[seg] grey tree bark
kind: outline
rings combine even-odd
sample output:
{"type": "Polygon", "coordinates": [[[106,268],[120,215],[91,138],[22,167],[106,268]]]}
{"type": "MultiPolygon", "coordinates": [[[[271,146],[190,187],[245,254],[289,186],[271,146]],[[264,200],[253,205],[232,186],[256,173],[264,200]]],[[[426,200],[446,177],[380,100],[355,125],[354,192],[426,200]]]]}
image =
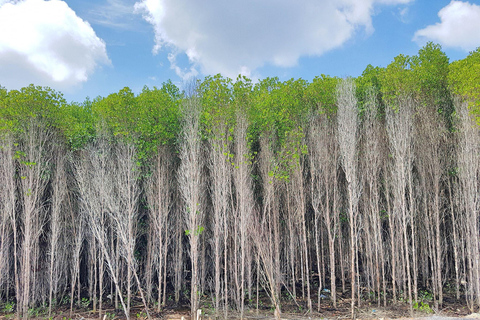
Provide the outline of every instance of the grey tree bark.
{"type": "MultiPolygon", "coordinates": [[[[116,263],[115,254],[108,237],[108,233],[111,222],[108,218],[108,212],[112,212],[113,197],[115,197],[115,182],[113,181],[114,165],[112,159],[114,158],[108,136],[102,134],[93,142],[84,149],[80,158],[74,164],[75,175],[77,179],[77,185],[79,193],[81,208],[85,214],[88,220],[89,229],[94,239],[94,244],[98,246],[100,254],[99,260],[106,263],[116,289],[116,293],[120,301],[126,316],[127,320],[130,318],[129,310],[125,304],[122,293],[117,272],[120,266],[116,263]]],[[[100,296],[103,294],[100,287],[100,296]]],[[[101,308],[98,316],[101,316],[101,308]]],[[[101,268],[99,271],[104,272],[101,268]]]]}
{"type": "Polygon", "coordinates": [[[466,260],[466,270],[467,276],[465,280],[466,290],[466,299],[471,311],[476,306],[480,306],[480,246],[478,241],[479,231],[480,202],[478,197],[479,191],[479,183],[478,178],[480,171],[480,166],[478,154],[480,154],[480,143],[479,130],[468,110],[468,102],[463,102],[456,98],[455,105],[458,116],[459,141],[457,158],[459,171],[458,173],[460,188],[458,195],[463,216],[464,226],[466,241],[466,255],[471,258],[466,260]]]}
{"type": "Polygon", "coordinates": [[[240,256],[241,261],[240,268],[240,282],[241,286],[240,293],[240,306],[241,318],[243,319],[244,313],[246,278],[250,273],[251,264],[249,262],[251,258],[249,256],[252,252],[250,242],[249,231],[253,225],[253,217],[254,201],[252,179],[252,156],[248,146],[247,136],[248,122],[246,115],[239,110],[236,116],[236,125],[234,133],[235,153],[234,158],[233,179],[235,188],[236,198],[235,208],[236,214],[239,218],[240,256]]]}
{"type": "Polygon", "coordinates": [[[167,146],[159,146],[152,170],[152,174],[146,182],[146,195],[149,208],[149,218],[151,222],[153,230],[151,238],[152,253],[153,257],[151,262],[155,266],[147,266],[152,269],[156,268],[158,279],[157,285],[158,287],[157,312],[160,312],[162,307],[165,303],[165,295],[162,290],[163,284],[166,279],[165,267],[167,263],[167,258],[168,246],[171,240],[170,223],[169,215],[172,205],[172,193],[173,165],[172,160],[173,156],[167,146]]]}
{"type": "Polygon", "coordinates": [[[413,107],[413,101],[408,97],[401,97],[398,102],[398,109],[395,109],[391,106],[387,108],[387,131],[389,139],[390,151],[393,157],[392,176],[393,204],[393,219],[394,223],[391,232],[395,234],[399,227],[398,234],[403,241],[404,255],[400,257],[406,262],[406,270],[408,289],[408,299],[410,306],[410,311],[413,312],[412,305],[412,292],[410,262],[410,247],[408,239],[407,231],[409,220],[409,213],[407,207],[406,191],[408,180],[408,174],[412,169],[412,153],[413,107]]]}
{"type": "Polygon", "coordinates": [[[31,118],[21,134],[19,141],[18,150],[16,154],[18,172],[20,179],[18,190],[21,210],[19,214],[19,223],[23,228],[20,251],[19,290],[17,293],[17,300],[19,316],[24,319],[28,319],[28,310],[31,304],[31,298],[34,292],[32,289],[36,284],[35,269],[39,258],[37,254],[39,239],[46,221],[46,216],[42,201],[42,198],[47,187],[48,181],[45,177],[49,173],[51,162],[51,153],[49,142],[52,136],[45,124],[41,119],[31,118]]]}
{"type": "Polygon", "coordinates": [[[358,177],[358,115],[357,102],[355,94],[355,84],[352,78],[348,78],[340,81],[337,88],[337,103],[338,109],[337,113],[338,133],[338,139],[340,159],[345,175],[347,182],[348,210],[350,237],[350,267],[352,295],[351,298],[351,316],[354,317],[355,308],[356,274],[355,270],[357,259],[357,250],[358,212],[358,203],[361,191],[361,184],[358,177]]]}
{"type": "Polygon", "coordinates": [[[183,200],[183,211],[182,213],[190,246],[189,250],[191,262],[191,272],[192,276],[190,290],[191,316],[195,318],[199,304],[198,293],[200,291],[199,284],[199,271],[201,237],[204,230],[204,213],[201,205],[203,201],[202,175],[203,169],[203,160],[202,143],[200,135],[200,117],[201,107],[197,97],[191,96],[183,102],[182,109],[182,120],[180,150],[179,154],[180,162],[180,166],[178,174],[178,180],[180,192],[183,200]]]}

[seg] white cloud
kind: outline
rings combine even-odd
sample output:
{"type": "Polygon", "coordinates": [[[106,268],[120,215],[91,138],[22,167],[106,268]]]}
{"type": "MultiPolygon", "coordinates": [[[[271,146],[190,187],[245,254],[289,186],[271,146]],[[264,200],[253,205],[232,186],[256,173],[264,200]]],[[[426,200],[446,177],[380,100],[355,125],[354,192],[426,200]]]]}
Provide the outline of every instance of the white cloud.
{"type": "Polygon", "coordinates": [[[64,89],[74,86],[87,80],[89,76],[99,64],[110,64],[104,42],[95,33],[89,24],[77,16],[73,10],[63,1],[55,0],[48,1],[40,0],[8,1],[0,0],[0,25],[0,77],[0,84],[8,88],[17,88],[31,84],[52,86],[58,89],[64,89]]]}
{"type": "Polygon", "coordinates": [[[473,50],[480,45],[480,6],[468,2],[456,1],[451,1],[448,5],[441,9],[438,14],[441,22],[434,25],[427,26],[426,28],[416,31],[413,40],[419,43],[423,43],[427,41],[432,41],[437,42],[447,47],[456,47],[468,51],[473,50]]]}
{"type": "Polygon", "coordinates": [[[178,52],[172,52],[168,54],[168,59],[170,63],[170,68],[175,71],[176,74],[183,79],[186,80],[193,78],[195,78],[198,74],[198,72],[195,66],[195,65],[190,66],[189,70],[183,69],[177,64],[177,59],[178,52]]]}
{"type": "Polygon", "coordinates": [[[106,2],[100,2],[90,6],[90,9],[87,13],[87,19],[91,24],[96,25],[96,24],[117,29],[133,30],[138,29],[137,17],[134,13],[134,7],[131,1],[119,0],[106,0],[106,2]]]}
{"type": "Polygon", "coordinates": [[[408,23],[410,19],[409,18],[409,7],[398,8],[398,19],[403,23],[408,23]]]}
{"type": "MultiPolygon", "coordinates": [[[[296,65],[299,58],[303,56],[317,56],[342,45],[360,28],[368,34],[373,32],[372,19],[374,4],[390,5],[410,2],[411,0],[308,0],[297,1],[285,0],[211,0],[207,1],[187,0],[141,0],[135,4],[136,11],[143,14],[144,19],[154,26],[155,37],[154,54],[163,48],[186,54],[192,66],[189,71],[179,70],[180,77],[198,71],[207,74],[221,73],[230,77],[236,77],[239,73],[250,74],[267,63],[282,67],[290,67],[296,65]]],[[[177,71],[175,59],[171,67],[177,71]]]]}

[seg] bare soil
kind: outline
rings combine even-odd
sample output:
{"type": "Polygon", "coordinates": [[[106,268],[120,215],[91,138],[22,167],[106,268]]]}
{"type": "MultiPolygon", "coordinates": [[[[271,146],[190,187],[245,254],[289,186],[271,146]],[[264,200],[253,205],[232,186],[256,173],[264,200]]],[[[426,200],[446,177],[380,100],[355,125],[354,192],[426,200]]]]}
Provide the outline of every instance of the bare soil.
{"type": "MultiPolygon", "coordinates": [[[[408,303],[404,302],[398,302],[394,304],[390,303],[385,307],[366,301],[356,309],[355,319],[394,319],[439,320],[462,319],[480,319],[480,313],[472,313],[463,302],[447,296],[442,307],[438,311],[430,307],[423,310],[415,309],[411,315],[408,303]]],[[[295,320],[336,319],[351,319],[350,307],[351,300],[339,295],[337,302],[337,308],[333,308],[329,299],[321,300],[320,311],[315,310],[311,314],[306,311],[307,302],[302,299],[282,301],[282,319],[295,320]]],[[[32,315],[32,319],[56,320],[80,320],[99,319],[98,313],[90,309],[82,308],[75,309],[71,317],[68,306],[63,306],[56,309],[50,318],[45,308],[37,310],[32,315]]],[[[180,303],[168,302],[161,312],[150,311],[151,319],[180,320],[190,320],[188,303],[180,303]]],[[[273,311],[270,307],[270,302],[267,297],[262,297],[257,311],[255,303],[247,307],[243,319],[258,320],[267,320],[274,319],[273,311]]],[[[225,318],[224,310],[215,315],[210,298],[205,295],[202,300],[202,320],[240,319],[240,314],[230,310],[225,318]]],[[[100,320],[126,319],[123,312],[105,304],[103,308],[103,315],[100,320]]],[[[131,320],[141,320],[148,319],[139,299],[136,300],[131,309],[131,320]]],[[[15,314],[0,310],[0,320],[7,319],[15,319],[15,314]]],[[[425,302],[430,306],[434,303],[425,302]]]]}

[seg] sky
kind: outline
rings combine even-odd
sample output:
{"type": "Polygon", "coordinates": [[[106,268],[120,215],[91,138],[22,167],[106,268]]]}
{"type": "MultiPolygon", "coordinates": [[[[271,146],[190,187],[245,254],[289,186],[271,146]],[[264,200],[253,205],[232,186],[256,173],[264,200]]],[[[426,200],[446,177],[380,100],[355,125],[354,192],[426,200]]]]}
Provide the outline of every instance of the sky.
{"type": "Polygon", "coordinates": [[[469,52],[480,46],[480,1],[414,0],[160,0],[0,0],[0,85],[11,91],[32,84],[46,86],[63,93],[67,101],[83,102],[88,97],[106,96],[127,86],[138,94],[145,85],[151,88],[170,80],[179,86],[192,80],[219,73],[234,80],[240,73],[255,81],[268,77],[278,77],[281,81],[302,78],[309,81],[322,74],[342,77],[359,76],[368,64],[385,68],[398,54],[415,55],[428,40],[440,44],[451,61],[465,58],[469,52]]]}

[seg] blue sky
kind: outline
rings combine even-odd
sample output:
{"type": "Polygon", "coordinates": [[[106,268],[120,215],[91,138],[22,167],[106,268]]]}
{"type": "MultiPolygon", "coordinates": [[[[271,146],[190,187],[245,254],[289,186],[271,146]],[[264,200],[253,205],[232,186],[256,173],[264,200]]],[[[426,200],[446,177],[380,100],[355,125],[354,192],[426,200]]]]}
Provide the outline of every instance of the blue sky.
{"type": "Polygon", "coordinates": [[[179,85],[192,78],[218,73],[235,78],[239,72],[253,79],[277,76],[281,79],[302,78],[311,81],[316,75],[325,74],[336,76],[359,76],[368,64],[385,67],[398,54],[414,55],[422,45],[429,41],[440,43],[451,61],[464,58],[468,53],[480,45],[480,1],[371,0],[153,0],[0,0],[0,84],[8,89],[18,89],[31,83],[50,87],[63,92],[66,100],[82,102],[86,97],[105,96],[127,86],[137,93],[145,86],[159,86],[169,79],[179,85]]]}

